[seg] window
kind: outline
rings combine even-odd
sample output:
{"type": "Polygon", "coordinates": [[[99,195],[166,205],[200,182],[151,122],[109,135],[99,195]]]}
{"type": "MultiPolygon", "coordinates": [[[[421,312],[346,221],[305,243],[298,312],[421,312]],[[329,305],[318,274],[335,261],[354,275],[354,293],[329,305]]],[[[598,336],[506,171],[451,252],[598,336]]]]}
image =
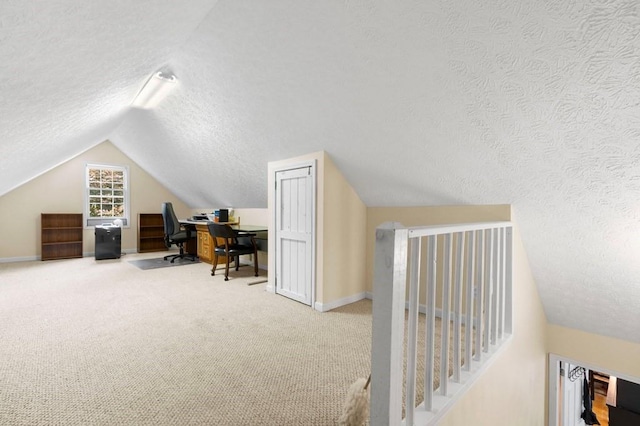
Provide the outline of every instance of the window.
{"type": "Polygon", "coordinates": [[[125,166],[115,166],[107,165],[87,164],[86,169],[86,183],[85,226],[92,226],[99,225],[103,223],[111,223],[116,219],[122,220],[124,226],[128,226],[129,216],[128,168],[125,166]]]}

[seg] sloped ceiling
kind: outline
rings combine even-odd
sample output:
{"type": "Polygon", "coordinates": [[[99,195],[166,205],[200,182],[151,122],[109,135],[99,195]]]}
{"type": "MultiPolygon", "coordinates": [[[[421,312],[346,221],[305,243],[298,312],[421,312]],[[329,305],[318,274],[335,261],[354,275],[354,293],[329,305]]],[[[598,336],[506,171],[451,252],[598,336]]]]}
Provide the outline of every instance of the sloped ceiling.
{"type": "Polygon", "coordinates": [[[58,0],[40,3],[4,0],[0,5],[0,67],[2,94],[0,98],[0,194],[107,138],[192,207],[266,207],[267,162],[325,149],[368,206],[384,206],[512,203],[549,322],[640,343],[640,201],[640,18],[636,1],[418,1],[195,1],[113,2],[58,0]],[[155,110],[131,110],[129,104],[149,74],[159,69],[170,70],[179,78],[179,85],[155,110]]]}

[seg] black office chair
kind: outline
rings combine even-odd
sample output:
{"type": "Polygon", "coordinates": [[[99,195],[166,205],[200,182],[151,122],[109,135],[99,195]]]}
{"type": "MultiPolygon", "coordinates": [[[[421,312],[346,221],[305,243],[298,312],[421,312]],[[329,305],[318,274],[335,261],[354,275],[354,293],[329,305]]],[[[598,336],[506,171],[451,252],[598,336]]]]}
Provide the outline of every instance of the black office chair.
{"type": "Polygon", "coordinates": [[[218,263],[219,256],[226,256],[227,260],[225,270],[225,281],[228,281],[229,269],[229,264],[233,259],[235,262],[235,270],[239,271],[239,256],[251,254],[254,256],[254,271],[256,278],[258,274],[257,246],[254,238],[256,234],[248,233],[238,233],[232,229],[229,225],[212,222],[208,222],[207,225],[214,244],[214,256],[211,274],[213,277],[218,263]]]}
{"type": "Polygon", "coordinates": [[[162,204],[162,214],[164,225],[164,239],[166,247],[169,248],[174,244],[179,247],[179,254],[169,255],[165,256],[164,260],[171,259],[171,263],[173,263],[177,257],[181,259],[187,258],[193,261],[197,260],[194,254],[185,253],[184,248],[184,244],[194,237],[189,229],[182,229],[170,202],[166,202],[162,204]]]}

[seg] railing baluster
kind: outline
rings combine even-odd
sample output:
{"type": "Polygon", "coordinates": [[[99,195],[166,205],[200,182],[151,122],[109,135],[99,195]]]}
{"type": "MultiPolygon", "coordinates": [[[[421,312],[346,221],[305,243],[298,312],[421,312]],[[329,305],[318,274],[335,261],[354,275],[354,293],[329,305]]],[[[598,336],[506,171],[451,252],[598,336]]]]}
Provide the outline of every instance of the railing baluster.
{"type": "Polygon", "coordinates": [[[512,269],[512,263],[513,245],[512,241],[513,235],[513,229],[511,226],[506,229],[505,244],[505,320],[505,333],[513,333],[512,324],[512,281],[513,276],[512,269]]]}
{"type": "Polygon", "coordinates": [[[493,234],[492,230],[485,231],[486,242],[485,261],[485,267],[487,271],[487,276],[485,282],[484,308],[485,310],[484,314],[483,351],[488,353],[489,349],[491,328],[492,308],[492,298],[493,266],[493,234]]]}
{"type": "Polygon", "coordinates": [[[448,387],[450,332],[450,312],[451,268],[452,250],[451,233],[444,234],[444,249],[443,253],[444,259],[442,291],[441,345],[440,368],[440,390],[442,395],[447,395],[448,387]]]}
{"type": "Polygon", "coordinates": [[[473,325],[474,289],[474,280],[475,238],[475,231],[468,231],[467,255],[466,260],[467,275],[466,276],[466,301],[465,334],[465,355],[464,368],[466,371],[470,371],[472,355],[472,347],[473,325]]]}
{"type": "Polygon", "coordinates": [[[498,265],[499,251],[499,230],[495,227],[492,231],[493,245],[493,260],[492,264],[493,272],[493,278],[491,283],[492,289],[492,305],[491,328],[491,344],[495,345],[497,341],[499,317],[500,307],[498,303],[499,299],[499,269],[498,265]]]}
{"type": "Polygon", "coordinates": [[[465,238],[465,234],[462,232],[456,234],[457,245],[456,248],[456,270],[453,301],[454,301],[454,325],[453,348],[453,382],[460,383],[461,358],[461,346],[462,334],[461,330],[462,324],[462,297],[463,293],[462,289],[463,275],[463,262],[465,238]]]}
{"type": "Polygon", "coordinates": [[[425,342],[425,355],[426,359],[425,366],[424,399],[425,409],[429,411],[432,409],[433,401],[433,396],[435,357],[435,321],[436,311],[435,307],[436,297],[437,253],[437,236],[428,236],[427,276],[426,301],[425,342]]]}
{"type": "Polygon", "coordinates": [[[418,322],[419,306],[419,288],[420,266],[420,251],[421,249],[420,238],[411,238],[409,244],[410,255],[409,268],[409,303],[408,324],[407,347],[406,391],[405,411],[406,425],[413,425],[414,414],[416,399],[416,377],[417,355],[418,322]]]}
{"type": "Polygon", "coordinates": [[[484,284],[485,280],[484,259],[485,254],[484,235],[484,231],[476,231],[477,235],[477,241],[476,264],[477,267],[475,289],[477,289],[476,301],[475,346],[475,360],[480,361],[482,357],[483,333],[484,298],[484,284]]]}
{"type": "Polygon", "coordinates": [[[499,304],[498,339],[503,339],[505,320],[505,308],[504,310],[505,302],[505,255],[505,228],[501,227],[499,230],[499,282],[498,280],[499,295],[498,306],[499,304]]]}

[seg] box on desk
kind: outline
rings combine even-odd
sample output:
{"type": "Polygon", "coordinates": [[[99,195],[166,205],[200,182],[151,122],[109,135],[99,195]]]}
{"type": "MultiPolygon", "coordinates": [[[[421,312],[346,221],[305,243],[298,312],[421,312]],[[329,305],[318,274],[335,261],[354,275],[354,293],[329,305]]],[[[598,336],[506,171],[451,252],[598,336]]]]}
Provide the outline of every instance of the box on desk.
{"type": "Polygon", "coordinates": [[[222,209],[218,210],[215,210],[213,214],[214,215],[207,215],[209,219],[215,222],[225,222],[225,223],[229,221],[229,210],[227,209],[222,209]]]}

